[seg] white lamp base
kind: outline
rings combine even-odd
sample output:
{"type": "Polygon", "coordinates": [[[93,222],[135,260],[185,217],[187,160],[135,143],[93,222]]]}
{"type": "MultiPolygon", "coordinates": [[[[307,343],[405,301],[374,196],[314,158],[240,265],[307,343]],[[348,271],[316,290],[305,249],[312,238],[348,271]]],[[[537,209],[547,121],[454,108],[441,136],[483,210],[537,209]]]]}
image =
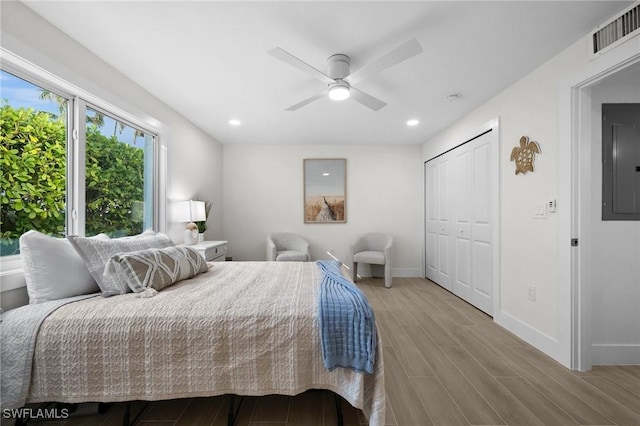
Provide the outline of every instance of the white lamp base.
{"type": "Polygon", "coordinates": [[[184,241],[185,245],[192,245],[197,243],[198,241],[198,233],[197,229],[193,230],[187,229],[184,232],[184,241]]]}

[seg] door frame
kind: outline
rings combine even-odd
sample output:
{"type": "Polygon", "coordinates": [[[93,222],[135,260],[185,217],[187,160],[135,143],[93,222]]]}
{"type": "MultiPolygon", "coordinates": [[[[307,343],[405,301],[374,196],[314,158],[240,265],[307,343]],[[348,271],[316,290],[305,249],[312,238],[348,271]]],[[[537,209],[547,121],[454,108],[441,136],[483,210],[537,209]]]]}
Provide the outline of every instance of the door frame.
{"type": "Polygon", "coordinates": [[[560,82],[558,90],[559,108],[558,177],[558,197],[566,206],[558,205],[558,293],[557,297],[558,319],[557,325],[559,349],[557,360],[571,369],[585,371],[591,369],[591,308],[589,264],[591,237],[591,232],[586,223],[588,212],[586,208],[591,196],[591,190],[587,182],[588,174],[583,167],[589,167],[591,142],[591,103],[590,90],[593,85],[623,69],[640,62],[640,37],[635,37],[589,63],[580,71],[560,82]],[[578,238],[578,246],[570,246],[573,238],[578,238]]]}

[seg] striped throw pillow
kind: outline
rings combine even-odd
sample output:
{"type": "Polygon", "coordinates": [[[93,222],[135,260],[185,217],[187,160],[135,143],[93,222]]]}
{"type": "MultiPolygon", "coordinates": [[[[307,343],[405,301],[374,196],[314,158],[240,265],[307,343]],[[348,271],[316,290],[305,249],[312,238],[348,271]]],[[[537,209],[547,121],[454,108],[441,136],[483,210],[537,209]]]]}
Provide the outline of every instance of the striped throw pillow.
{"type": "Polygon", "coordinates": [[[142,292],[149,288],[159,291],[177,282],[207,271],[208,265],[202,256],[193,248],[186,246],[175,246],[159,249],[150,249],[117,254],[111,257],[104,273],[115,273],[120,279],[124,279],[131,290],[137,293],[142,292]]]}

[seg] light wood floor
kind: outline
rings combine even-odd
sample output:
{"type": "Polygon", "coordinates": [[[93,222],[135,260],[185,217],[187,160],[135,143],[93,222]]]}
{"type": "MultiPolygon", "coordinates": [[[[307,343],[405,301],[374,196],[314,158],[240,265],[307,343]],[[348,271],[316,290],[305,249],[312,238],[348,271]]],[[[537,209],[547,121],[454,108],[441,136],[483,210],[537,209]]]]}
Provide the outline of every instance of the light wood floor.
{"type": "MultiPolygon", "coordinates": [[[[387,399],[387,424],[400,426],[449,425],[640,425],[640,366],[597,367],[586,373],[572,372],[492,322],[491,318],[429,281],[417,278],[395,278],[393,289],[385,289],[381,279],[366,279],[358,282],[375,310],[384,350],[385,380],[387,399]]],[[[321,391],[311,391],[294,397],[277,396],[245,398],[236,424],[240,426],[327,426],[337,424],[333,394],[321,391]]],[[[185,399],[151,403],[141,415],[139,425],[226,425],[226,397],[185,399]]],[[[65,421],[67,425],[121,425],[124,404],[115,404],[106,414],[86,417],[78,417],[65,421]]],[[[363,414],[344,403],[345,426],[366,424],[363,414]]]]}

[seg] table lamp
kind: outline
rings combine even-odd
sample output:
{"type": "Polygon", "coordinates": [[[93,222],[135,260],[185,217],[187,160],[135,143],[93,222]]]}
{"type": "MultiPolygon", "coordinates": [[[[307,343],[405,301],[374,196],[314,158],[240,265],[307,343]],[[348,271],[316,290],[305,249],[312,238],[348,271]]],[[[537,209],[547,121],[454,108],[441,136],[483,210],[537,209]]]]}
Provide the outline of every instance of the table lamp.
{"type": "Polygon", "coordinates": [[[204,201],[196,201],[191,200],[187,201],[181,201],[176,203],[176,222],[189,222],[186,227],[185,232],[185,239],[184,243],[187,245],[192,245],[197,243],[198,239],[198,230],[197,226],[194,222],[202,221],[206,220],[205,205],[204,201]]]}

